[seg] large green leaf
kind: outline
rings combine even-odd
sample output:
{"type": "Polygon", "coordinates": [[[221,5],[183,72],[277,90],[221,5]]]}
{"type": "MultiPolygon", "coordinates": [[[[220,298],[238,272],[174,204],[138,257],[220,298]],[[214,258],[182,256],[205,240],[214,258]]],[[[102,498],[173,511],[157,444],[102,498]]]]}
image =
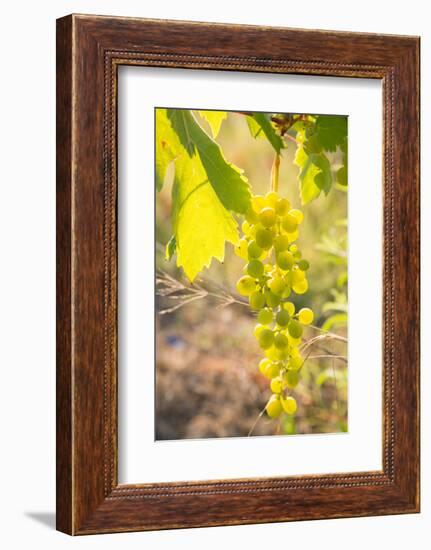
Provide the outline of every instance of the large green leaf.
{"type": "Polygon", "coordinates": [[[300,145],[297,149],[295,156],[294,162],[299,168],[300,193],[302,204],[305,204],[318,197],[322,190],[326,195],[330,191],[332,183],[332,179],[329,161],[323,153],[308,153],[304,146],[300,145]]]}
{"type": "Polygon", "coordinates": [[[195,155],[192,160],[185,152],[176,160],[175,175],[173,190],[173,224],[176,244],[177,266],[182,267],[190,282],[194,280],[204,267],[209,267],[213,257],[220,261],[224,261],[225,247],[226,240],[236,245],[238,241],[237,223],[220,201],[214,189],[208,180],[207,174],[199,157],[195,155]]]}
{"type": "Polygon", "coordinates": [[[205,110],[203,111],[199,111],[200,116],[202,117],[209,123],[213,137],[216,138],[220,130],[221,126],[223,122],[227,117],[227,111],[213,111],[205,110]]]}
{"type": "Polygon", "coordinates": [[[179,152],[181,147],[177,134],[173,130],[170,122],[167,117],[166,109],[156,109],[156,187],[158,192],[162,189],[166,174],[166,171],[169,165],[179,152]]]}
{"type": "Polygon", "coordinates": [[[197,150],[208,179],[221,202],[226,209],[239,213],[245,213],[249,206],[251,196],[249,182],[241,170],[226,160],[219,146],[199,125],[191,112],[187,110],[168,110],[168,116],[182,143],[192,157],[194,153],[190,153],[189,149],[197,150]]]}
{"type": "Polygon", "coordinates": [[[317,118],[315,128],[316,138],[324,149],[332,152],[336,151],[337,147],[342,145],[345,141],[347,137],[347,116],[323,115],[319,115],[317,118]]]}
{"type": "Polygon", "coordinates": [[[252,120],[248,122],[250,131],[254,138],[262,134],[257,130],[260,129],[266,137],[276,152],[279,153],[284,146],[283,141],[280,136],[276,133],[275,129],[272,124],[269,117],[266,113],[252,113],[246,117],[252,120]]]}

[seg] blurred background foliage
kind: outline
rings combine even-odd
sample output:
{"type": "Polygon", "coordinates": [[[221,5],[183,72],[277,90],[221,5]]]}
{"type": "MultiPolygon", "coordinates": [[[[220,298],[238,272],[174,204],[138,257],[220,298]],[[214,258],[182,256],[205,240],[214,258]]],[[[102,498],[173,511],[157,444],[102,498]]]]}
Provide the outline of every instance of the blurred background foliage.
{"type": "MultiPolygon", "coordinates": [[[[172,234],[171,221],[173,172],[171,164],[167,170],[164,186],[156,197],[156,260],[157,278],[156,317],[156,439],[206,438],[257,435],[325,433],[347,431],[347,344],[330,340],[313,345],[312,352],[301,372],[301,381],[294,391],[299,408],[295,415],[272,420],[260,415],[269,397],[268,380],[259,373],[258,366],[262,354],[253,335],[255,316],[235,293],[235,281],[242,275],[243,261],[234,254],[232,245],[227,242],[224,263],[213,260],[192,285],[173,261],[166,261],[165,251],[172,234]]],[[[299,170],[294,161],[297,144],[292,139],[285,139],[285,147],[281,152],[279,194],[288,198],[294,208],[301,208],[305,217],[300,229],[298,244],[305,258],[310,262],[308,293],[292,298],[297,308],[310,306],[315,313],[314,325],[347,337],[347,187],[335,183],[327,196],[323,194],[305,205],[301,205],[298,177],[299,170]]],[[[238,113],[230,113],[223,121],[216,139],[228,161],[242,169],[249,180],[253,194],[264,194],[270,189],[271,171],[274,159],[274,148],[267,139],[253,138],[248,116],[238,113]]],[[[334,177],[342,164],[343,152],[338,149],[327,154],[334,177]]],[[[193,110],[197,122],[211,136],[208,118],[193,110]]],[[[307,338],[318,336],[322,332],[311,327],[304,333],[307,338]]]]}

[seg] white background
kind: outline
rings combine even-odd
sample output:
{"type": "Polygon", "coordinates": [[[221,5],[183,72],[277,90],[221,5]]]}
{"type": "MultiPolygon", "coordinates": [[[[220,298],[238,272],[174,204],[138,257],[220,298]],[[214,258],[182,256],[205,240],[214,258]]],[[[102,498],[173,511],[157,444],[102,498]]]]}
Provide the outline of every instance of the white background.
{"type": "Polygon", "coordinates": [[[342,79],[280,75],[244,74],[209,71],[191,71],[137,67],[121,67],[119,75],[119,403],[119,481],[125,483],[197,480],[375,470],[382,469],[381,370],[382,190],[381,186],[382,96],[381,82],[377,80],[342,79]],[[154,105],[175,107],[202,107],[215,109],[308,112],[332,114],[348,114],[349,166],[348,220],[349,224],[349,367],[348,433],[293,436],[210,439],[154,442],[154,309],[148,307],[154,300],[153,270],[150,261],[154,254],[154,219],[152,208],[147,207],[143,216],[143,205],[152,205],[154,198],[154,149],[143,145],[152,143],[154,134],[154,105]],[[367,353],[363,351],[363,326],[367,327],[367,353]],[[267,461],[266,456],[285,456],[285,461],[267,461]],[[364,211],[368,221],[364,225],[364,211]]]}
{"type": "MultiPolygon", "coordinates": [[[[306,549],[325,548],[349,550],[383,546],[393,549],[427,548],[431,518],[430,436],[431,402],[430,389],[431,339],[426,337],[431,332],[430,282],[431,216],[423,215],[423,308],[422,431],[422,515],[333,520],[327,521],[98,536],[74,539],[53,531],[54,494],[54,450],[55,314],[54,301],[55,199],[55,18],[71,12],[96,13],[346,30],[422,35],[422,90],[423,152],[431,151],[430,103],[431,91],[431,35],[427,2],[416,0],[405,2],[365,0],[358,2],[308,0],[306,5],[272,1],[260,2],[219,0],[212,3],[199,0],[145,3],[131,0],[24,2],[18,0],[3,5],[0,37],[2,44],[2,85],[0,89],[1,169],[0,233],[2,254],[0,295],[2,380],[0,402],[0,413],[2,433],[0,462],[2,479],[0,500],[1,544],[6,548],[32,548],[55,549],[72,548],[212,548],[245,546],[249,549],[264,549],[276,545],[306,549]]],[[[425,214],[431,209],[430,165],[424,154],[422,172],[423,188],[422,207],[425,214]]]]}

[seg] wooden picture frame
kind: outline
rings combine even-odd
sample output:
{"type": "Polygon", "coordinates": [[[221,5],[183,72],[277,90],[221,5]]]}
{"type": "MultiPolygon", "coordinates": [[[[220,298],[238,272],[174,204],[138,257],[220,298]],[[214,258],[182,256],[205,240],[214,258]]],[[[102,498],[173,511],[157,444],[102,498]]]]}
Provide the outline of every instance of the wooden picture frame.
{"type": "Polygon", "coordinates": [[[57,529],[72,535],[111,532],[269,522],[419,512],[419,38],[415,37],[216,24],[74,15],[57,20],[57,529]],[[252,479],[134,485],[119,485],[117,475],[117,259],[116,220],[117,172],[117,70],[120,65],[206,69],[380,79],[383,84],[384,169],[383,334],[383,469],[378,471],[252,479]]]}

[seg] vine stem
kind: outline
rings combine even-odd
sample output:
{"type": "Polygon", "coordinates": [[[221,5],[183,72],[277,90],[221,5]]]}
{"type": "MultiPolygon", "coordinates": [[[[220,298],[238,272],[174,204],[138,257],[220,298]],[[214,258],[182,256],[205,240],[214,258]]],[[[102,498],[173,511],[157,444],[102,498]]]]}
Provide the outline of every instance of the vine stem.
{"type": "Polygon", "coordinates": [[[280,154],[276,153],[273,164],[272,169],[271,186],[271,190],[275,192],[278,192],[279,182],[279,176],[280,158],[280,154]]]}

